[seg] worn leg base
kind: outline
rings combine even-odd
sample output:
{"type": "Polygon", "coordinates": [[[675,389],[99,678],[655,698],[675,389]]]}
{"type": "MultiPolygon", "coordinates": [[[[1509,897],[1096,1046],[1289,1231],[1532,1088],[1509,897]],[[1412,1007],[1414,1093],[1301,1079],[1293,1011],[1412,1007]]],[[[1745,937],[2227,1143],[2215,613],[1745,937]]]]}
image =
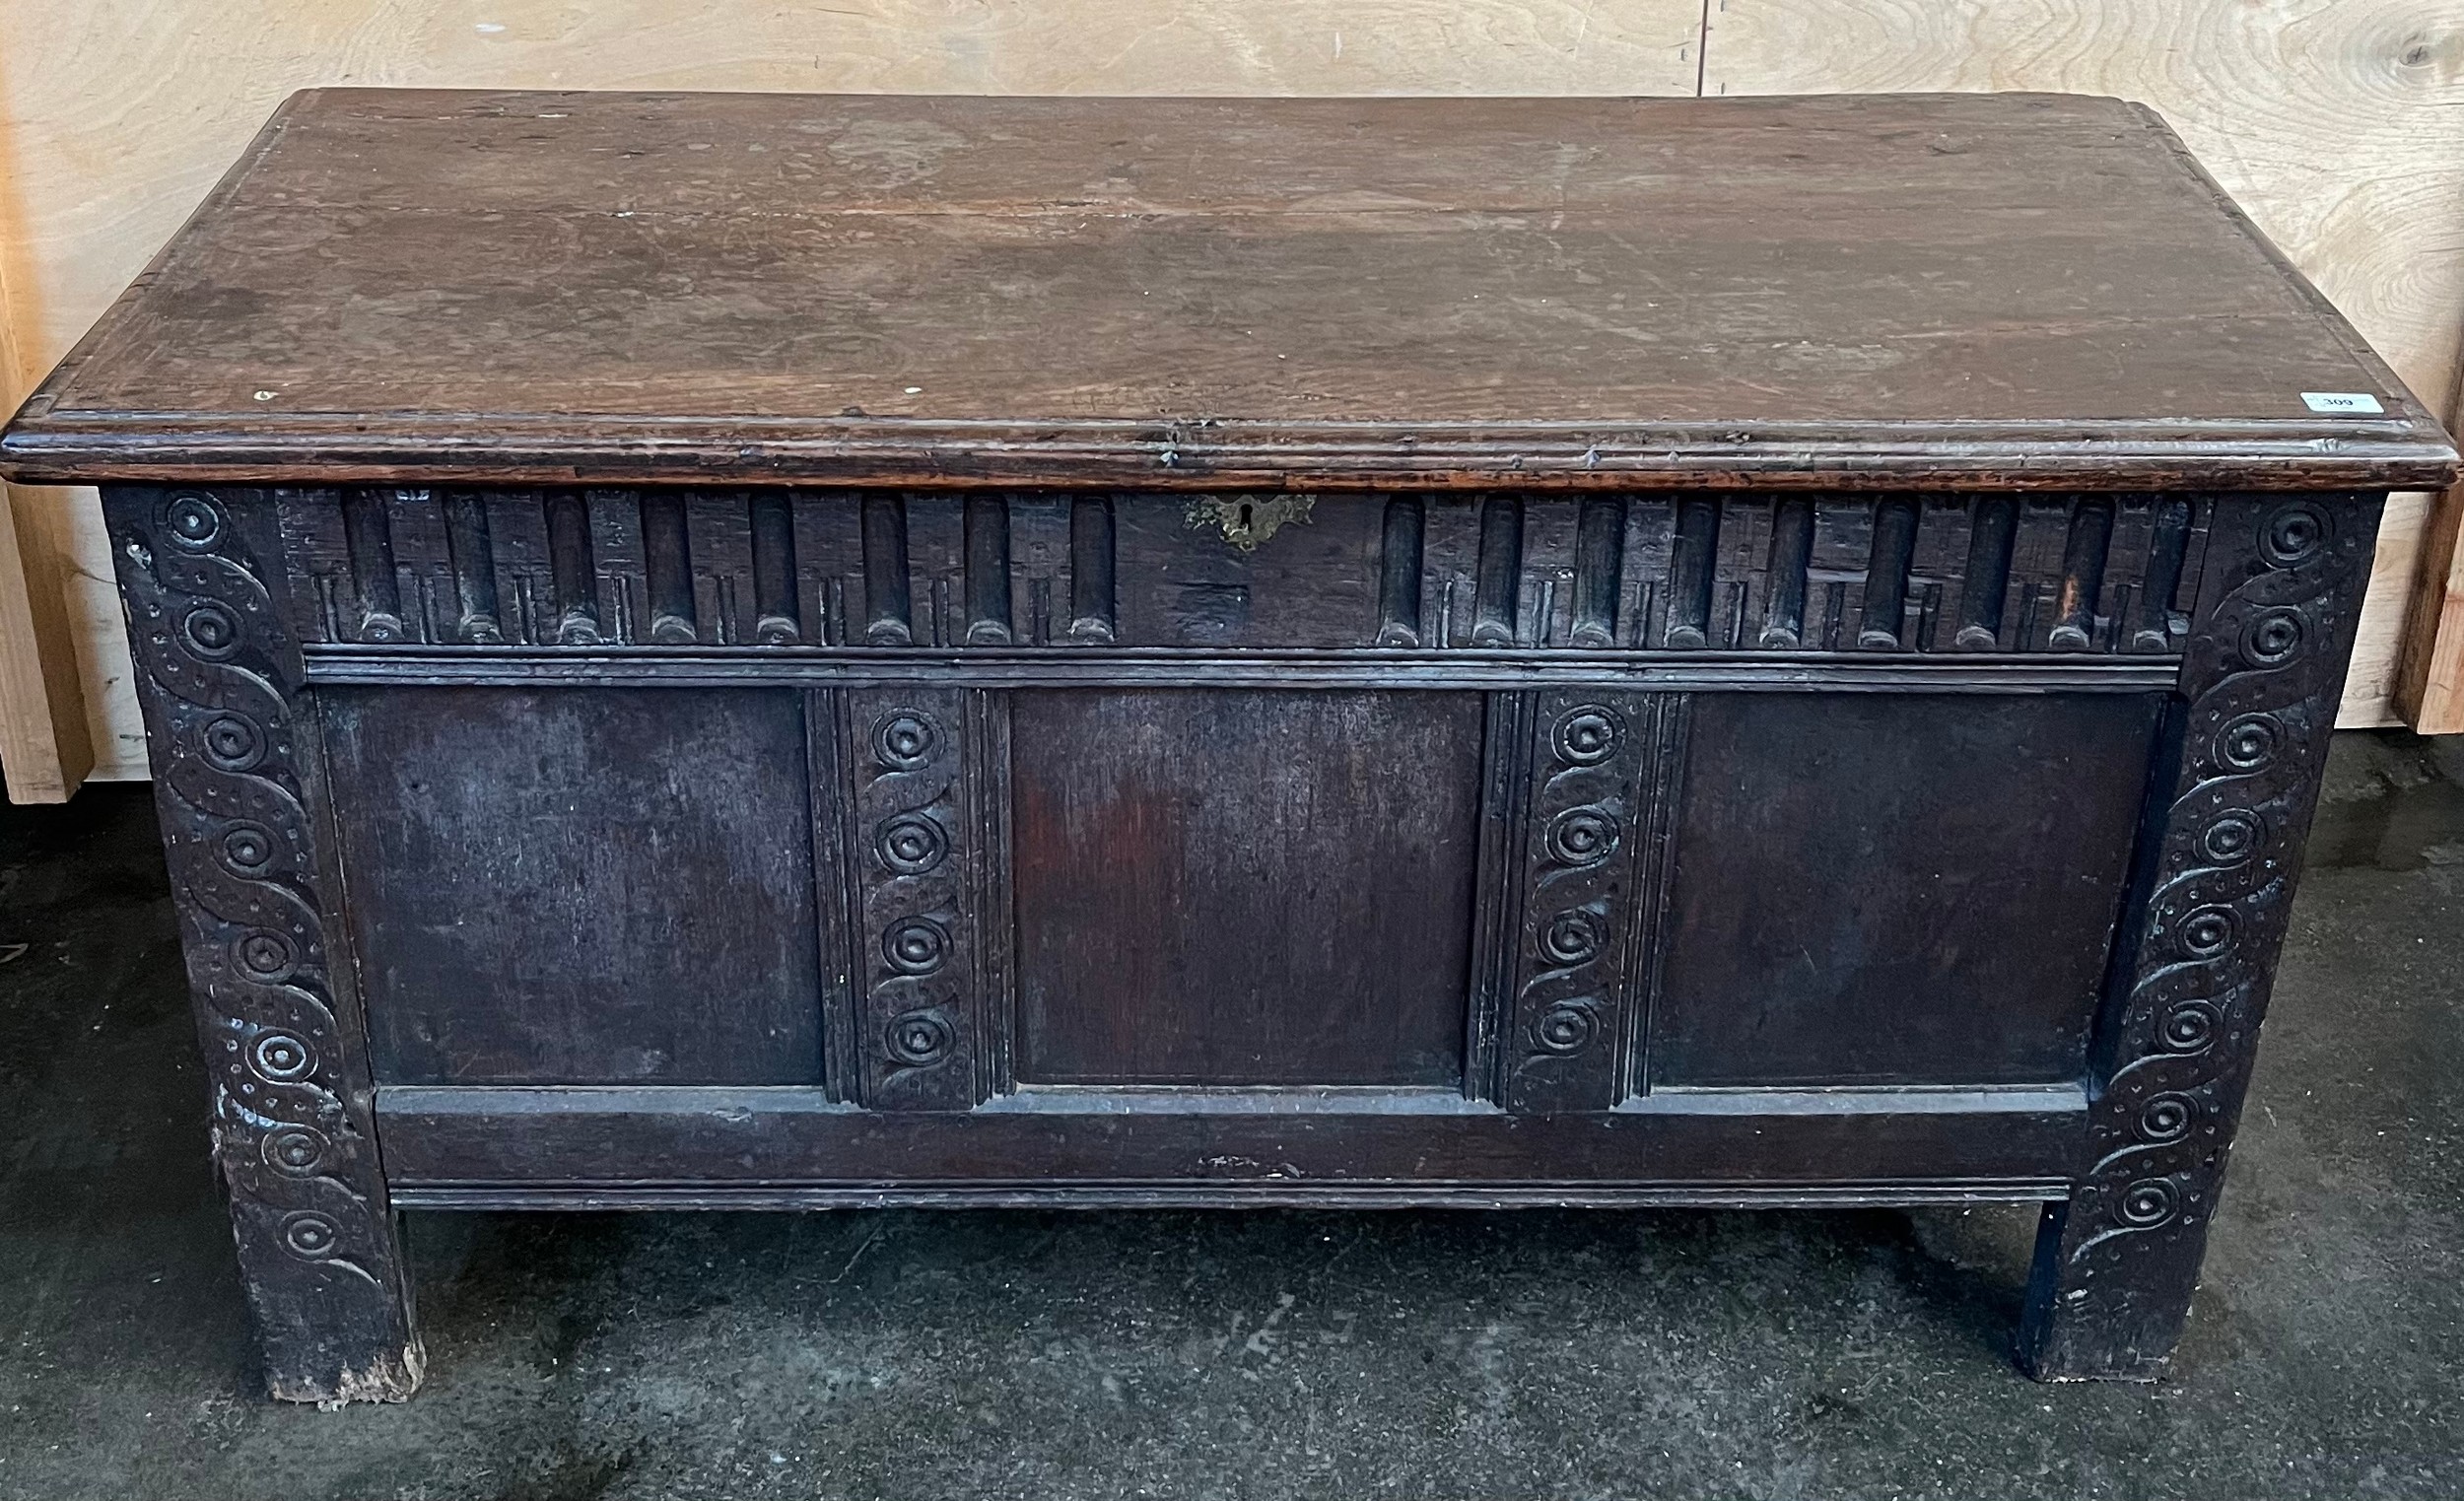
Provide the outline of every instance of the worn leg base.
{"type": "Polygon", "coordinates": [[[305,1381],[268,1370],[268,1391],[274,1399],[315,1404],[330,1408],[357,1401],[400,1402],[409,1399],[424,1377],[424,1353],[416,1342],[378,1357],[364,1367],[338,1366],[305,1381]]]}
{"type": "Polygon", "coordinates": [[[270,1395],[277,1399],[332,1405],[355,1401],[402,1401],[415,1393],[424,1373],[424,1352],[417,1337],[395,1223],[391,1213],[365,1216],[355,1225],[339,1214],[316,1210],[283,1210],[236,1196],[232,1204],[235,1235],[270,1395]]]}
{"type": "MultiPolygon", "coordinates": [[[[2040,1381],[2156,1381],[2163,1374],[2186,1324],[2204,1247],[2205,1214],[2150,1232],[2143,1241],[2136,1232],[2072,1234],[2085,1206],[2077,1200],[2048,1204],[2041,1221],[2018,1345],[2019,1362],[2028,1375],[2040,1381]]],[[[2079,1197],[2095,1196],[2089,1187],[2079,1197]]],[[[2085,1223],[2099,1223],[2090,1212],[2085,1223]]]]}

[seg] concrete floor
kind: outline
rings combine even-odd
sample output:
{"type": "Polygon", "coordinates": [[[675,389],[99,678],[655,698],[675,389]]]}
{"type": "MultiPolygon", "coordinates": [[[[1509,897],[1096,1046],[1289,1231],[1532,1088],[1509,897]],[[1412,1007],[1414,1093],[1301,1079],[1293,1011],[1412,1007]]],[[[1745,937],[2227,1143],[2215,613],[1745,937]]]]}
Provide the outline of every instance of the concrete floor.
{"type": "Polygon", "coordinates": [[[2464,743],[2356,734],[2340,738],[2240,1147],[2176,1378],[2156,1388],[2032,1386],[2008,1361],[2032,1216],[2025,1208],[1909,1212],[847,1213],[807,1216],[410,1216],[432,1378],[412,1404],[322,1412],[263,1400],[204,1132],[204,1105],[150,806],[142,788],[93,787],[64,809],[0,811],[0,1497],[221,1498],[953,1497],[2093,1497],[2453,1496],[2464,1492],[2464,743]]]}

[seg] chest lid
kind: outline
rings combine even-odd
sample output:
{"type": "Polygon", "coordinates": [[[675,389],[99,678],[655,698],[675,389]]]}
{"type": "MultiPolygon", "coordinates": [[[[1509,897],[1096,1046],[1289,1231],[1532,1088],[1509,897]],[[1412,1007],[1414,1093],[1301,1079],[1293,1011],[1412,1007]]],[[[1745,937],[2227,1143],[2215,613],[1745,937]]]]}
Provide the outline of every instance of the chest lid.
{"type": "Polygon", "coordinates": [[[2456,453],[2432,417],[2200,171],[2152,110],[2112,100],[2041,95],[1697,100],[1131,100],[329,90],[291,99],[194,218],[0,436],[0,474],[32,480],[1047,484],[1185,488],[1810,486],[2378,488],[2445,483],[2456,453]]]}

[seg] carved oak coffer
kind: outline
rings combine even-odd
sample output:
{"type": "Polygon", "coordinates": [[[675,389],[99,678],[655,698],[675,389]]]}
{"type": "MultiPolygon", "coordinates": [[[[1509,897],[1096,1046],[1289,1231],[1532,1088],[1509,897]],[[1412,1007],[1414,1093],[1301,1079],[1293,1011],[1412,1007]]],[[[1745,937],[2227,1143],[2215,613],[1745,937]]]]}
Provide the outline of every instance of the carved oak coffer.
{"type": "Polygon", "coordinates": [[[11,479],[103,485],[242,1264],[277,1397],[401,1398],[420,1376],[397,1209],[1021,1204],[1780,1204],[2031,1200],[2047,1206],[2019,1352],[2043,1376],[2152,1376],[2178,1335],[2218,1197],[2387,488],[2445,484],[2456,455],[2436,424],[2140,107],[2058,96],[1694,101],[1030,101],[349,91],[301,95],[0,439],[11,479]]]}

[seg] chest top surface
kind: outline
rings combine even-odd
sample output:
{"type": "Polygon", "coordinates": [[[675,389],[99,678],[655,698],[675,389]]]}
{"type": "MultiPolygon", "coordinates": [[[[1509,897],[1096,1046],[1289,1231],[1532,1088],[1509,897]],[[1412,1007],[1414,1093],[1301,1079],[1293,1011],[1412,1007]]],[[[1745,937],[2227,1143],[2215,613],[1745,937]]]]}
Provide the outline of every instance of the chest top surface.
{"type": "Polygon", "coordinates": [[[2455,455],[2437,423],[2215,187],[2152,111],[2114,100],[2039,95],[1698,100],[1102,100],[335,90],[291,99],[177,238],[31,400],[0,443],[0,469],[25,479],[627,481],[1369,486],[1899,485],[2360,488],[2443,482],[2455,455]]]}

